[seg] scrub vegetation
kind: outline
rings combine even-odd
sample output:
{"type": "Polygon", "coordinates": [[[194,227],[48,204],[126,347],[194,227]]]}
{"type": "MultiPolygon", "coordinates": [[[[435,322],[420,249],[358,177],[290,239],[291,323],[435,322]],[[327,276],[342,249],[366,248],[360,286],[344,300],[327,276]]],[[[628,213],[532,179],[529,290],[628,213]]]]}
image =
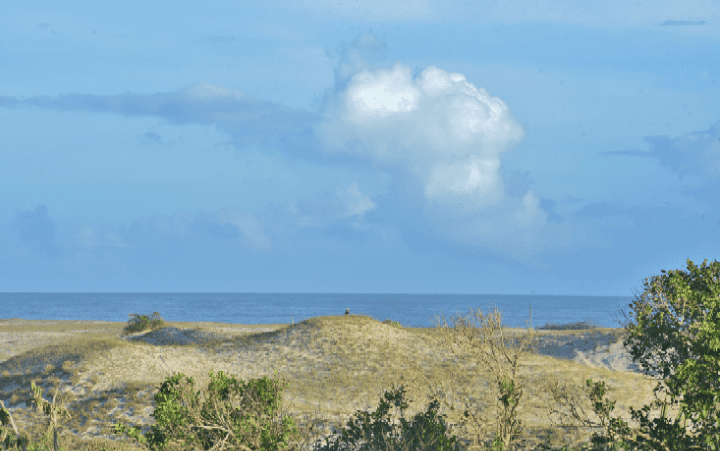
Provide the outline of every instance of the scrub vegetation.
{"type": "MultiPolygon", "coordinates": [[[[128,324],[106,323],[95,331],[14,354],[0,363],[0,394],[5,400],[11,392],[8,407],[0,401],[0,439],[3,449],[45,450],[304,450],[322,451],[601,450],[638,449],[647,450],[718,449],[718,376],[718,366],[720,293],[720,262],[698,268],[688,261],[689,272],[675,271],[646,280],[646,290],[633,304],[638,324],[626,324],[623,329],[604,329],[585,323],[513,330],[502,326],[498,309],[486,317],[479,309],[447,319],[441,315],[432,328],[414,328],[360,314],[309,318],[297,324],[273,326],[271,331],[236,334],[210,334],[206,328],[166,322],[155,312],[152,317],[133,314],[128,324]],[[610,335],[607,345],[621,341],[648,374],[619,372],[536,354],[539,334],[581,338],[592,331],[610,335]],[[160,338],[177,331],[203,338],[187,343],[162,344],[160,338]],[[247,381],[218,367],[231,360],[247,381]],[[648,376],[653,369],[662,374],[658,379],[648,376]],[[24,402],[35,411],[18,408],[24,402]],[[43,392],[53,393],[52,400],[46,400],[43,392]],[[651,392],[656,401],[647,405],[651,392]]],[[[32,326],[33,330],[62,334],[67,325],[32,326]]],[[[0,333],[17,326],[0,324],[0,333]]]]}

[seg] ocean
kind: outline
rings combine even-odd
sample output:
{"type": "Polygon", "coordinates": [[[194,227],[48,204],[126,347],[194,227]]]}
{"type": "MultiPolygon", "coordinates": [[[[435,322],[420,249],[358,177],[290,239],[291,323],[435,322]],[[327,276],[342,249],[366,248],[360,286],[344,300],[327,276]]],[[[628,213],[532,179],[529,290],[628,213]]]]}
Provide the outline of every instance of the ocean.
{"type": "Polygon", "coordinates": [[[150,316],[157,311],[165,321],[184,322],[215,322],[237,324],[292,324],[312,317],[344,314],[347,308],[351,314],[365,314],[380,321],[390,319],[408,327],[431,327],[435,325],[434,319],[444,315],[450,325],[449,317],[479,310],[486,316],[496,307],[502,312],[502,324],[511,327],[526,327],[532,305],[532,327],[538,328],[549,323],[557,325],[586,322],[602,327],[623,327],[615,319],[626,322],[632,319],[630,306],[633,296],[572,296],[550,295],[424,294],[238,293],[0,293],[0,319],[61,320],[87,320],[127,322],[133,314],[150,316]],[[628,318],[620,313],[621,308],[628,318]]]}

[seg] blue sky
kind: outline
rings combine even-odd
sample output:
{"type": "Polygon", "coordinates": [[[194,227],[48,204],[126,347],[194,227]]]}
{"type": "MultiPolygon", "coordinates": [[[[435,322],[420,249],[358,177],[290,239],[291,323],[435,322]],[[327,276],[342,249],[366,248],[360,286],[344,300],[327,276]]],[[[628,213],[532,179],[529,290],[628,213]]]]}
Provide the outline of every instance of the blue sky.
{"type": "Polygon", "coordinates": [[[9,1],[0,16],[0,291],[178,291],[545,294],[631,296],[648,276],[720,256],[720,6],[714,1],[655,2],[344,0],[159,2],[9,1]]]}

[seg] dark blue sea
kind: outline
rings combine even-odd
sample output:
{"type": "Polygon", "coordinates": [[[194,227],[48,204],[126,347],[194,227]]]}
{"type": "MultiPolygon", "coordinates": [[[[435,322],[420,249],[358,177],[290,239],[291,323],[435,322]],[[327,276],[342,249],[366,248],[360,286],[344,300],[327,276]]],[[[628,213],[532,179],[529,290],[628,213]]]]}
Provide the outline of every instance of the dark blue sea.
{"type": "Polygon", "coordinates": [[[511,327],[526,327],[532,305],[532,327],[538,328],[549,323],[557,325],[585,322],[602,327],[623,327],[615,319],[626,322],[631,319],[632,296],[487,295],[431,294],[344,294],[276,293],[0,293],[0,319],[63,320],[93,320],[119,322],[127,322],[133,314],[150,316],[157,311],[165,321],[186,322],[216,322],[238,324],[289,324],[313,317],[329,315],[341,315],[349,308],[351,314],[365,314],[380,321],[391,319],[407,327],[433,327],[435,318],[444,315],[450,325],[449,317],[479,310],[485,315],[491,314],[495,306],[502,312],[502,324],[511,327]],[[620,313],[623,309],[627,318],[620,313]]]}

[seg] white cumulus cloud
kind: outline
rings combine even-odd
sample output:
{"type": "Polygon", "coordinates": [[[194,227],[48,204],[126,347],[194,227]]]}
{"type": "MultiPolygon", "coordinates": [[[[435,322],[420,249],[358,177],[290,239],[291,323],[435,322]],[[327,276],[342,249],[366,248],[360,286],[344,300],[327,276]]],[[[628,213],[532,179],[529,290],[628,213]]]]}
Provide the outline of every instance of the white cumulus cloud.
{"type": "Polygon", "coordinates": [[[346,90],[340,94],[329,112],[332,118],[316,127],[326,141],[326,150],[359,152],[392,160],[415,160],[422,157],[436,161],[445,159],[449,156],[464,157],[478,153],[498,154],[524,138],[524,130],[512,117],[506,104],[499,98],[490,96],[485,90],[469,83],[463,75],[450,73],[435,67],[428,67],[414,81],[408,66],[397,64],[391,69],[382,69],[373,73],[364,70],[351,79],[346,90]],[[363,141],[363,146],[357,147],[357,140],[363,141]]]}
{"type": "MultiPolygon", "coordinates": [[[[471,246],[506,248],[496,244],[511,242],[524,252],[507,251],[510,258],[532,260],[531,253],[548,245],[547,214],[540,205],[540,199],[530,190],[510,196],[506,192],[501,169],[501,156],[523,140],[525,132],[504,101],[472,83],[464,75],[429,66],[413,76],[410,67],[399,62],[390,68],[373,68],[363,64],[355,64],[356,72],[336,85],[336,91],[325,99],[323,121],[316,125],[315,132],[327,153],[347,153],[366,158],[379,166],[398,169],[413,181],[404,186],[417,191],[425,205],[418,211],[424,223],[447,240],[471,246]]],[[[355,186],[344,193],[349,215],[364,213],[373,205],[369,199],[364,200],[355,186]]]]}
{"type": "Polygon", "coordinates": [[[433,66],[426,68],[414,79],[408,66],[399,63],[391,68],[374,71],[363,70],[351,78],[346,89],[328,103],[327,119],[315,128],[327,152],[347,152],[362,155],[385,164],[406,167],[424,182],[426,196],[433,200],[452,199],[459,193],[475,197],[477,201],[496,200],[503,190],[499,173],[500,155],[522,140],[525,134],[519,123],[511,116],[508,106],[500,98],[490,96],[485,89],[476,87],[461,74],[451,73],[433,66]]]}

